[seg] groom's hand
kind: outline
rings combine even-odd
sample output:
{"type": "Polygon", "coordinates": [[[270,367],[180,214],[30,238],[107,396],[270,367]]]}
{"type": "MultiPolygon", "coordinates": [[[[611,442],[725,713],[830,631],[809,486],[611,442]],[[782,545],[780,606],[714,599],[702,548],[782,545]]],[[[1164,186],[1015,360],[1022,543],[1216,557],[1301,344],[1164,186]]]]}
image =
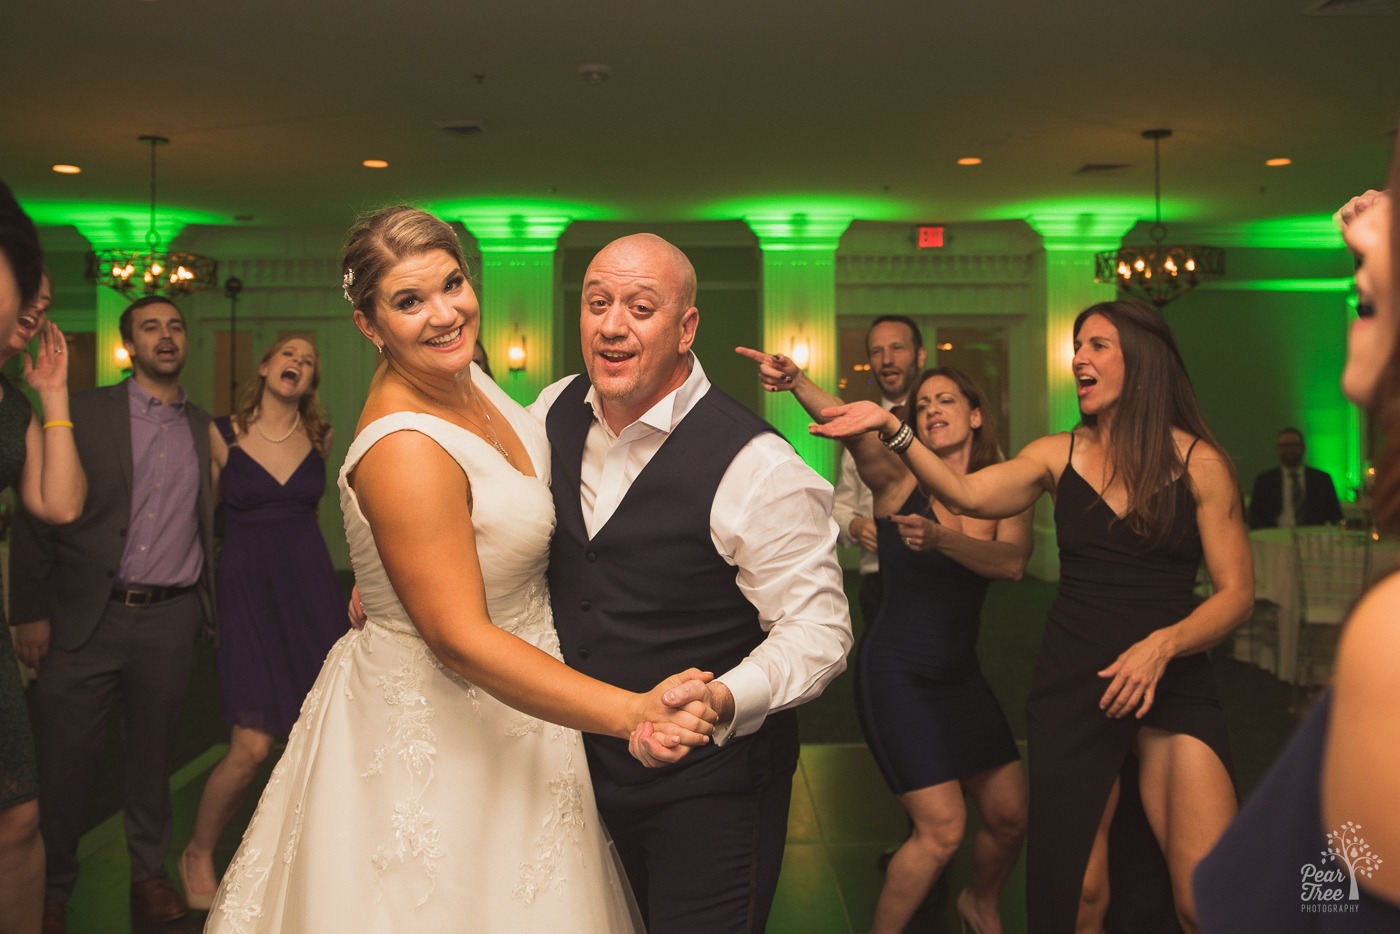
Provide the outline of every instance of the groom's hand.
{"type": "Polygon", "coordinates": [[[352,592],[348,608],[348,616],[351,627],[356,630],[362,630],[366,624],[367,616],[362,603],[357,582],[352,588],[352,592]]]}
{"type": "Polygon", "coordinates": [[[662,694],[662,702],[673,708],[682,709],[689,709],[689,705],[698,703],[715,712],[716,716],[711,722],[718,726],[727,725],[734,717],[734,703],[732,693],[721,681],[691,679],[674,686],[662,694]]]}

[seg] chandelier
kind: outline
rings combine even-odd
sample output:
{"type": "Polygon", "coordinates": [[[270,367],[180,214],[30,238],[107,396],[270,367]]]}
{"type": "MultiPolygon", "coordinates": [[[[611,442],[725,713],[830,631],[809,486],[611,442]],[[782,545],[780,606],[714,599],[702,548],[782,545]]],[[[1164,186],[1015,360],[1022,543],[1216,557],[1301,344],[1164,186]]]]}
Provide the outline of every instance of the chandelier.
{"type": "Polygon", "coordinates": [[[1218,248],[1205,246],[1164,244],[1166,229],[1161,220],[1160,173],[1160,141],[1173,135],[1171,129],[1148,129],[1141,136],[1153,141],[1156,220],[1149,233],[1152,243],[1148,245],[1123,245],[1117,250],[1098,253],[1095,257],[1095,282],[1116,285],[1121,292],[1149,302],[1160,308],[1194,288],[1198,283],[1219,278],[1224,274],[1224,251],[1218,248]]]}
{"type": "Polygon", "coordinates": [[[134,295],[174,297],[217,285],[217,260],[190,253],[160,249],[156,225],[156,148],[169,142],[164,136],[144,135],[137,139],[150,147],[150,218],[143,249],[124,249],[101,250],[88,253],[86,259],[86,277],[88,281],[105,285],[129,297],[134,295]]]}

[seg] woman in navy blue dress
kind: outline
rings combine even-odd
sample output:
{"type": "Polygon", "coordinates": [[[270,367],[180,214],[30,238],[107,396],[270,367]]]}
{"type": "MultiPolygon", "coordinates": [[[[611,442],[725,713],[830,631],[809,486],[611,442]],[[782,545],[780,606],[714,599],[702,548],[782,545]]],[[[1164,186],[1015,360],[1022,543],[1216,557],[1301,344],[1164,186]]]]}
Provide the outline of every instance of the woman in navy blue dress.
{"type": "MultiPolygon", "coordinates": [[[[1391,573],[1375,584],[1356,605],[1343,627],[1332,688],[1321,696],[1217,846],[1196,870],[1195,887],[1202,931],[1233,934],[1307,932],[1400,932],[1400,727],[1396,688],[1400,673],[1400,641],[1395,628],[1400,599],[1400,574],[1391,573]]],[[[1347,244],[1357,258],[1358,319],[1352,323],[1341,387],[1351,401],[1367,409],[1386,438],[1376,475],[1372,512],[1378,527],[1391,537],[1400,533],[1400,264],[1400,217],[1389,195],[1372,191],[1349,202],[1339,213],[1347,244]]],[[[1400,150],[1396,148],[1390,184],[1400,183],[1400,150]]]]}
{"type": "MultiPolygon", "coordinates": [[[[1020,579],[1031,552],[1030,510],[1000,521],[957,517],[919,485],[899,457],[869,433],[847,440],[861,478],[872,490],[885,595],[879,613],[867,625],[855,665],[856,698],[863,734],[889,786],[908,813],[913,831],[889,861],[871,932],[902,932],[961,843],[966,820],[965,793],[983,818],[975,842],[973,884],[958,896],[956,907],[968,926],[985,933],[1001,932],[998,899],[1020,853],[1026,825],[1026,793],[1018,749],[1002,709],[982,673],[975,653],[982,606],[989,579],[1020,579]]],[[[1001,459],[984,394],[968,376],[950,367],[924,371],[910,395],[912,409],[902,430],[962,472],[973,472],[1001,459]]],[[[790,389],[812,416],[842,401],[814,386],[789,358],[740,349],[758,364],[768,390],[790,389]]]]}
{"type": "Polygon", "coordinates": [[[347,631],[343,594],[317,521],[317,509],[326,485],[326,458],[333,435],[316,399],[321,369],[315,348],[302,337],[286,337],[272,344],[234,414],[216,420],[211,428],[211,457],[223,513],[223,541],[218,563],[216,589],[220,628],[216,662],[222,711],[231,728],[230,752],[212,770],[203,792],[191,841],[180,857],[179,869],[191,908],[208,908],[217,887],[211,851],[277,739],[287,736],[333,642],[347,631]]]}

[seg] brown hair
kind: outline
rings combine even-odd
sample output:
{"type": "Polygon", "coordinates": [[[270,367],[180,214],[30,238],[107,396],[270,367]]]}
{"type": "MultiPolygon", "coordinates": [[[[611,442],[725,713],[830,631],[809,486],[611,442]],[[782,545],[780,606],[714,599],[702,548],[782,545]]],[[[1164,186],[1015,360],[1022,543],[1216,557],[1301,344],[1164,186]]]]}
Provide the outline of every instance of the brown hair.
{"type": "Polygon", "coordinates": [[[406,205],[397,205],[381,209],[359,220],[350,230],[342,258],[342,275],[345,294],[354,308],[373,320],[380,281],[390,267],[406,258],[438,250],[446,251],[470,279],[469,272],[459,240],[449,225],[425,211],[406,205]]]}
{"type": "MultiPolygon", "coordinates": [[[[298,409],[312,445],[323,459],[328,455],[328,438],[331,426],[319,401],[317,390],[321,378],[320,358],[317,352],[309,391],[303,395],[299,401],[298,409]]],[[[246,435],[251,425],[258,417],[266,378],[260,374],[245,384],[241,391],[231,419],[238,432],[246,435]]],[[[308,340],[300,335],[293,334],[277,339],[260,358],[258,368],[269,362],[278,351],[293,339],[308,340]]]]}
{"type": "MultiPolygon", "coordinates": [[[[1376,465],[1376,480],[1373,495],[1373,515],[1378,528],[1387,534],[1400,534],[1400,328],[1395,343],[1367,410],[1382,432],[1383,448],[1376,465]]],[[[1393,315],[1400,310],[1400,212],[1395,204],[1396,186],[1400,184],[1400,143],[1398,141],[1392,157],[1389,181],[1391,193],[1389,242],[1392,295],[1373,297],[1379,301],[1388,301],[1393,315]]]]}
{"type": "MultiPolygon", "coordinates": [[[[1233,465],[1205,421],[1172,331],[1158,310],[1137,300],[1120,300],[1092,305],[1077,316],[1073,328],[1076,338],[1085,320],[1094,315],[1102,316],[1117,328],[1124,365],[1124,382],[1113,420],[1113,437],[1109,453],[1111,469],[1109,483],[1121,480],[1128,495],[1128,510],[1122,521],[1150,547],[1162,544],[1169,533],[1177,505],[1179,487],[1174,481],[1187,470],[1172,436],[1172,429],[1180,429],[1216,448],[1233,474],[1233,465]]],[[[1098,419],[1093,415],[1083,415],[1081,423],[1092,428],[1098,419]]]]}
{"type": "Polygon", "coordinates": [[[998,445],[996,427],[986,395],[972,378],[958,369],[950,367],[936,367],[924,370],[914,383],[905,409],[905,422],[910,424],[920,442],[929,446],[920,426],[915,410],[918,392],[929,379],[940,376],[951,380],[967,401],[971,410],[981,411],[982,425],[972,429],[972,443],[968,465],[968,473],[974,472],[1005,458],[998,445]]]}

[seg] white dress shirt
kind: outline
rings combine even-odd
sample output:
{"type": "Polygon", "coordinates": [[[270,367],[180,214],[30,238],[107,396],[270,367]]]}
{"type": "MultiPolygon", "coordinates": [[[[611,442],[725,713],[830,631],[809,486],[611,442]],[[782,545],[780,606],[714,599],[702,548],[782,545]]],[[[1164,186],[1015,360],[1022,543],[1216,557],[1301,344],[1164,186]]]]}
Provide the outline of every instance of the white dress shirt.
{"type": "MultiPolygon", "coordinates": [[[[734,719],[714,734],[717,743],[758,730],[768,714],[814,699],[844,668],[852,640],[849,610],[835,553],[836,524],[831,520],[832,486],[799,458],[790,444],[772,432],[758,435],[739,451],[719,483],[710,512],[710,535],[719,556],[737,568],[736,584],[754,606],[767,637],[741,663],[718,676],[734,697],[734,719]]],[[[600,415],[603,403],[591,386],[585,400],[596,413],[585,442],[581,471],[581,506],[590,538],[607,523],[633,482],[678,424],[711,387],[698,360],[691,355],[691,372],[684,383],[616,435],[600,415]]],[[[529,410],[542,423],[571,376],[545,388],[529,410]]]]}
{"type": "MultiPolygon", "coordinates": [[[[850,524],[856,516],[873,517],[873,494],[861,479],[849,448],[842,444],[839,475],[832,512],[832,516],[838,527],[838,541],[846,547],[861,547],[859,571],[863,575],[879,572],[878,552],[863,547],[850,533],[850,524]]],[[[897,404],[882,396],[880,403],[887,412],[897,404]]]]}

